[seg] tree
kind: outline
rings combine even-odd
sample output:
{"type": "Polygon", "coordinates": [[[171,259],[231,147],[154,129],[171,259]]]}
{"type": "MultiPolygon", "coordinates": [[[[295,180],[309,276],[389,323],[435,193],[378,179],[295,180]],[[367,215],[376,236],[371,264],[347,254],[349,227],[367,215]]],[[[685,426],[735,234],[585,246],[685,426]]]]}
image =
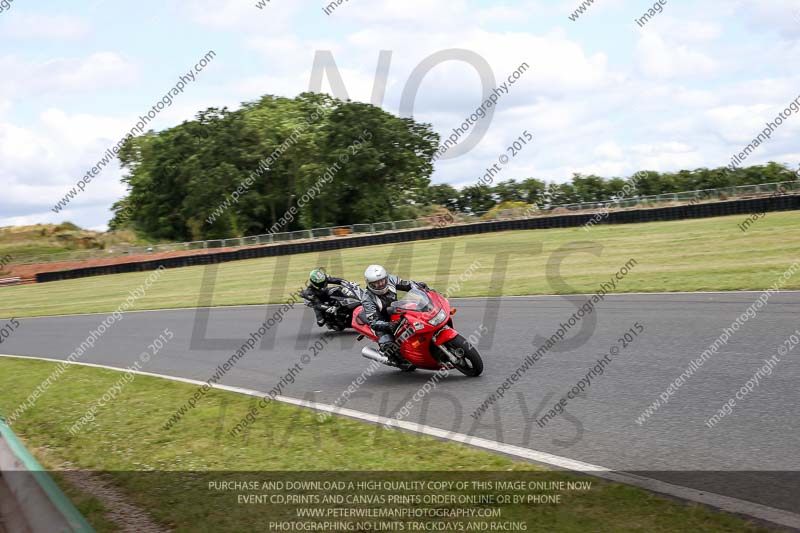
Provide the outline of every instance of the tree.
{"type": "Polygon", "coordinates": [[[121,224],[123,208],[130,217],[130,223],[147,238],[175,240],[220,238],[315,227],[387,220],[409,213],[411,206],[425,203],[434,154],[440,140],[429,124],[417,124],[413,119],[396,117],[366,103],[342,102],[326,95],[304,93],[293,99],[266,96],[235,111],[211,108],[198,114],[196,119],[163,131],[129,139],[120,153],[128,195],[116,204],[113,225],[121,224]]]}
{"type": "Polygon", "coordinates": [[[483,185],[476,185],[463,188],[459,200],[459,205],[460,211],[475,213],[488,211],[497,203],[493,195],[492,190],[489,186],[483,185]]]}
{"type": "Polygon", "coordinates": [[[498,203],[509,202],[525,202],[527,198],[527,192],[523,185],[512,179],[498,183],[493,187],[493,192],[498,203]]]}
{"type": "Polygon", "coordinates": [[[459,206],[459,191],[450,185],[446,184],[439,184],[428,187],[427,203],[442,206],[452,211],[458,210],[459,206]]]}
{"type": "Polygon", "coordinates": [[[598,202],[610,198],[611,194],[607,181],[602,178],[593,175],[585,176],[578,174],[574,174],[572,181],[576,202],[598,202]]]}
{"type": "Polygon", "coordinates": [[[519,185],[524,194],[523,200],[527,203],[532,205],[538,203],[545,190],[546,185],[545,182],[532,178],[527,178],[519,185]]]}

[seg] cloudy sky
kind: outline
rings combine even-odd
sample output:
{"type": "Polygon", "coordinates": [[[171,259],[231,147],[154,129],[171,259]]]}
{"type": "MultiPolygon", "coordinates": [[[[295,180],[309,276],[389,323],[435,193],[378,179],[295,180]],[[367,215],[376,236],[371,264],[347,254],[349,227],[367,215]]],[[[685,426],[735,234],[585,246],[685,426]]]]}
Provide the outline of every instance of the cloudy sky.
{"type": "MultiPolygon", "coordinates": [[[[211,49],[217,56],[152,124],[156,130],[170,127],[211,106],[232,108],[265,94],[293,96],[310,88],[315,54],[330,50],[351,100],[372,101],[380,51],[392,52],[381,107],[396,114],[411,73],[430,55],[453,48],[471,51],[488,64],[488,72],[500,85],[523,61],[531,67],[499,102],[484,137],[469,153],[437,162],[433,182],[472,185],[526,129],[535,140],[504,168],[500,179],[533,177],[560,182],[577,172],[626,177],[643,168],[663,171],[725,165],[800,93],[800,0],[708,0],[697,2],[668,1],[662,13],[641,28],[635,22],[653,3],[639,0],[598,0],[574,22],[569,17],[580,0],[348,0],[327,16],[322,9],[326,2],[311,0],[271,0],[260,10],[256,0],[79,1],[15,0],[0,13],[0,226],[69,220],[88,228],[105,229],[112,203],[125,195],[118,166],[104,171],[59,215],[50,208],[184,75],[211,49]]],[[[412,111],[417,120],[431,123],[445,137],[480,105],[484,91],[478,71],[464,61],[446,61],[435,66],[422,81],[412,111]]],[[[793,116],[748,161],[748,165],[773,160],[795,165],[800,161],[800,116],[793,116]]],[[[321,90],[333,91],[326,76],[321,90]]]]}

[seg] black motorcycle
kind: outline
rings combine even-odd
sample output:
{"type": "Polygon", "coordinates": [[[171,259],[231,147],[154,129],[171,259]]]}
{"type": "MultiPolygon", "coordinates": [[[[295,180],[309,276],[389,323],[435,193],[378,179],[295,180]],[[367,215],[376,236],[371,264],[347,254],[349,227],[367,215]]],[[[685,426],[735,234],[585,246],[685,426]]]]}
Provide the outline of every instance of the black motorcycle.
{"type": "Polygon", "coordinates": [[[325,302],[318,302],[304,294],[303,297],[306,301],[307,307],[313,307],[317,304],[321,305],[324,311],[324,325],[329,329],[335,331],[341,331],[352,326],[352,319],[354,310],[362,305],[359,293],[362,289],[353,283],[352,285],[332,285],[325,288],[324,291],[327,297],[325,302]]]}

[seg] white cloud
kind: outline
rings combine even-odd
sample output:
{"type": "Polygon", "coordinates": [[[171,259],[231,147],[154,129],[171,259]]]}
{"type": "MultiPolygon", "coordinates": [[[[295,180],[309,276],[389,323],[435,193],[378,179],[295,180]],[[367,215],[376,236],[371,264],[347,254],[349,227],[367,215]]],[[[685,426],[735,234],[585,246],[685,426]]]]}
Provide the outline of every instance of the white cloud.
{"type": "Polygon", "coordinates": [[[100,86],[107,87],[127,85],[135,79],[134,66],[116,53],[108,52],[98,52],[84,59],[57,59],[40,65],[33,73],[39,80],[38,84],[43,88],[49,90],[84,90],[88,87],[96,88],[100,86]]]}
{"type": "Polygon", "coordinates": [[[690,76],[699,77],[707,77],[717,73],[720,69],[720,64],[708,55],[688,46],[668,42],[658,34],[646,32],[641,35],[636,47],[636,56],[639,70],[648,78],[666,80],[690,76]]]}
{"type": "Polygon", "coordinates": [[[475,14],[476,20],[482,24],[493,23],[518,23],[531,20],[536,17],[540,17],[548,13],[552,8],[544,2],[532,0],[530,1],[517,1],[509,5],[499,4],[476,10],[475,14]]]}
{"type": "Polygon", "coordinates": [[[739,10],[746,12],[748,16],[744,19],[750,27],[760,31],[778,31],[783,37],[794,39],[800,38],[800,0],[770,0],[755,2],[739,0],[735,4],[739,10]]]}
{"type": "Polygon", "coordinates": [[[675,42],[686,43],[699,43],[716,40],[723,35],[723,30],[719,22],[699,19],[691,19],[689,20],[678,18],[666,14],[659,17],[658,25],[648,28],[648,31],[652,31],[661,35],[667,36],[675,42]]]}
{"type": "Polygon", "coordinates": [[[3,85],[0,89],[0,96],[29,97],[33,94],[75,92],[86,92],[127,85],[136,80],[138,70],[134,64],[114,52],[98,52],[82,58],[58,58],[43,62],[33,62],[25,61],[16,56],[0,56],[0,72],[4,73],[3,85]]]}
{"type": "Polygon", "coordinates": [[[431,26],[444,30],[462,22],[469,15],[471,6],[466,0],[405,0],[401,3],[394,0],[372,0],[369,7],[359,6],[354,1],[351,5],[345,4],[337,9],[334,16],[349,16],[363,23],[367,23],[374,26],[387,25],[397,29],[405,28],[407,23],[412,23],[411,30],[431,26]]]}
{"type": "Polygon", "coordinates": [[[87,186],[86,190],[72,200],[67,211],[57,214],[50,210],[102,155],[108,146],[108,139],[119,135],[118,130],[127,124],[126,120],[80,114],[73,115],[58,109],[48,109],[30,126],[24,127],[7,122],[0,122],[0,181],[4,191],[0,198],[0,226],[24,222],[71,220],[83,226],[105,224],[109,218],[106,212],[111,204],[124,194],[124,186],[120,183],[121,171],[115,163],[107,168],[87,186]]]}
{"type": "Polygon", "coordinates": [[[12,101],[7,99],[0,99],[0,119],[2,119],[8,112],[12,107],[12,101]]]}
{"type": "Polygon", "coordinates": [[[620,146],[614,141],[607,141],[599,145],[593,150],[593,154],[596,156],[608,159],[619,160],[624,158],[624,152],[620,146]]]}
{"type": "Polygon", "coordinates": [[[81,17],[66,15],[42,13],[14,12],[13,17],[0,17],[0,33],[5,37],[21,39],[56,40],[78,39],[88,35],[90,27],[88,21],[81,17]]]}
{"type": "Polygon", "coordinates": [[[273,0],[262,9],[255,7],[258,0],[179,0],[177,5],[179,13],[186,15],[195,23],[201,26],[217,30],[231,30],[252,32],[271,35],[280,34],[291,34],[291,26],[294,22],[293,17],[304,9],[300,2],[280,0],[273,0]]]}
{"type": "MultiPolygon", "coordinates": [[[[522,132],[527,129],[536,137],[497,179],[534,177],[565,182],[575,172],[626,177],[643,168],[666,171],[723,164],[799,93],[800,77],[791,68],[800,53],[800,0],[756,2],[711,0],[701,5],[672,4],[653,24],[639,30],[631,20],[642,6],[625,0],[599,0],[590,15],[626,19],[626,34],[617,34],[588,17],[577,24],[566,20],[579,0],[478,2],[471,0],[349,1],[327,17],[320,6],[285,0],[273,0],[260,11],[253,0],[183,0],[159,16],[179,20],[194,32],[221,40],[219,66],[225,76],[209,76],[160,115],[154,127],[169,127],[210,106],[235,108],[239,102],[270,94],[290,97],[308,89],[315,51],[331,49],[351,99],[367,102],[371,99],[379,50],[393,51],[383,108],[396,114],[409,76],[422,60],[443,49],[460,48],[476,51],[490,64],[499,85],[524,60],[531,67],[500,101],[486,137],[470,154],[436,163],[435,183],[472,184],[522,132]]],[[[110,46],[99,50],[85,49],[42,63],[17,54],[0,56],[3,84],[0,90],[0,175],[6,195],[0,198],[0,210],[7,220],[69,219],[92,228],[107,222],[109,205],[123,194],[118,168],[105,170],[62,216],[48,209],[144,111],[121,102],[118,111],[101,114],[70,111],[92,108],[89,87],[97,90],[139,82],[154,99],[162,92],[163,78],[153,87],[150,70],[136,66],[156,64],[152,56],[132,54],[110,46]],[[66,93],[75,103],[47,101],[28,115],[18,112],[19,102],[66,93]]],[[[415,119],[429,123],[446,136],[481,104],[481,88],[476,70],[463,62],[451,61],[438,65],[423,79],[415,106],[415,119]]],[[[750,159],[753,164],[773,159],[790,162],[800,157],[792,142],[800,128],[800,117],[795,117],[750,159]]],[[[174,41],[149,38],[160,54],[175,48],[174,41]]],[[[73,28],[61,37],[83,35],[73,28]]]]}

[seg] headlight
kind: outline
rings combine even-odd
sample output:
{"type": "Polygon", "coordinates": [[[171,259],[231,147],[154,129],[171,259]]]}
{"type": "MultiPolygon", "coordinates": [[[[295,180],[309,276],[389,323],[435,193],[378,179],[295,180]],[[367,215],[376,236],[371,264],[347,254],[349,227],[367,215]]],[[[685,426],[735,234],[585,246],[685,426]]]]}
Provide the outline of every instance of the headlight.
{"type": "Polygon", "coordinates": [[[444,309],[442,309],[431,319],[428,321],[430,325],[435,326],[437,326],[444,322],[447,317],[447,314],[444,309]]]}

